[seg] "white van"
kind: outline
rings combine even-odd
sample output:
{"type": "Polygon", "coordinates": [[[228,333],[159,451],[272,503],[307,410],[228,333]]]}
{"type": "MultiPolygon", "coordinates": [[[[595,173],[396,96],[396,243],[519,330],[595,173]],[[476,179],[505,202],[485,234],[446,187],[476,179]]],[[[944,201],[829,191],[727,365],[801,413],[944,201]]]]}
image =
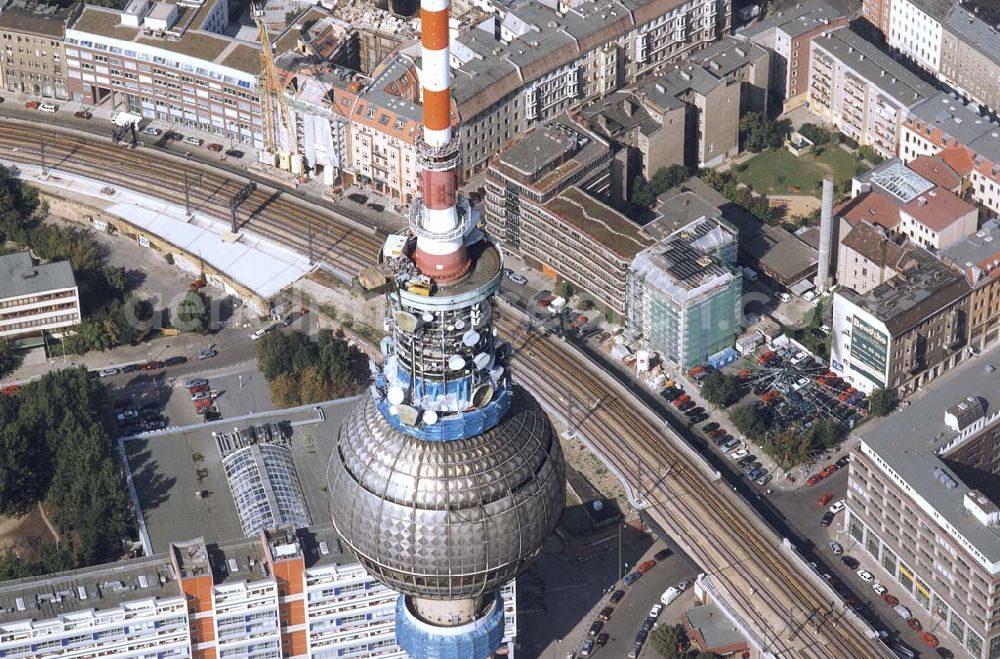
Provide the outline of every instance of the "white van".
{"type": "Polygon", "coordinates": [[[669,587],[661,596],[660,601],[663,606],[667,606],[678,597],[682,592],[675,587],[669,587]]]}

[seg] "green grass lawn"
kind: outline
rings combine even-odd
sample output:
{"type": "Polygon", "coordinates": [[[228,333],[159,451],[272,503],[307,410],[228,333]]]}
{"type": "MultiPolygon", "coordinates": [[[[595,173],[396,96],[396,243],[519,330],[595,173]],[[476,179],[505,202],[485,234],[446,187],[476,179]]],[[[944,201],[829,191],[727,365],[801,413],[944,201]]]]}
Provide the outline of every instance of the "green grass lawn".
{"type": "Polygon", "coordinates": [[[797,158],[784,148],[760,153],[745,163],[746,169],[738,175],[738,179],[750,187],[756,192],[771,195],[781,195],[796,194],[819,196],[819,186],[825,174],[831,173],[838,183],[854,176],[858,162],[851,154],[836,146],[827,146],[819,157],[810,152],[797,158]]]}

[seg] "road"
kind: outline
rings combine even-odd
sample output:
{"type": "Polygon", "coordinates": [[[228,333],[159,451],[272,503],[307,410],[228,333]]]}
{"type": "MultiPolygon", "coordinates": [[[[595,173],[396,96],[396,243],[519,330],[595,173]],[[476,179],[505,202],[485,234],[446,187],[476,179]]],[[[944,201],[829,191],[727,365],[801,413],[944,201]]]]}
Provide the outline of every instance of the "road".
{"type": "MultiPolygon", "coordinates": [[[[690,456],[690,449],[625,390],[596,376],[591,363],[549,340],[522,337],[514,344],[519,352],[519,378],[555,413],[571,419],[628,483],[638,485],[650,513],[698,563],[712,568],[710,575],[725,600],[739,611],[760,643],[779,657],[879,657],[880,647],[864,638],[839,608],[831,610],[831,597],[779,547],[781,541],[732,490],[702,472],[700,462],[690,456]]],[[[49,129],[9,124],[0,133],[0,154],[37,163],[40,159],[39,140],[48,136],[47,157],[50,166],[104,178],[110,183],[156,196],[175,196],[183,184],[178,174],[185,162],[143,149],[128,152],[76,135],[68,137],[49,129]]],[[[339,270],[353,272],[373,262],[380,242],[376,234],[319,208],[303,204],[264,184],[252,198],[242,226],[304,253],[312,246],[316,258],[328,260],[339,270]]],[[[226,217],[225,200],[241,186],[241,179],[200,167],[203,176],[195,195],[197,204],[207,212],[226,217]]],[[[508,322],[502,329],[517,340],[520,331],[508,322]]]]}

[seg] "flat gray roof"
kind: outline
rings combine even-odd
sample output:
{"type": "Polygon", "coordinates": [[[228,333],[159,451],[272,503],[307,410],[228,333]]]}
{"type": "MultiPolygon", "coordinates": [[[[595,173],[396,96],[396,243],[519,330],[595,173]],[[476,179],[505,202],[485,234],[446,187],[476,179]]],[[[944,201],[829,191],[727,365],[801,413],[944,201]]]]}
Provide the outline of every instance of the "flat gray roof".
{"type": "Polygon", "coordinates": [[[790,8],[770,13],[765,17],[741,29],[739,33],[752,38],[772,29],[779,29],[790,35],[793,39],[819,26],[828,24],[832,21],[844,15],[822,0],[810,0],[812,1],[799,3],[790,8]]]}
{"type": "Polygon", "coordinates": [[[967,396],[979,397],[986,405],[986,416],[993,414],[1000,408],[1000,371],[989,372],[986,367],[1000,368],[1000,352],[996,348],[971,359],[935,380],[911,404],[887,417],[870,421],[861,427],[858,434],[862,441],[923,498],[949,523],[993,563],[1000,562],[1000,537],[995,530],[982,525],[967,513],[963,504],[964,495],[972,489],[955,476],[955,471],[936,453],[958,435],[944,424],[945,411],[967,396]],[[932,471],[935,467],[944,470],[958,482],[958,488],[950,490],[941,483],[932,471]]]}
{"type": "Polygon", "coordinates": [[[755,43],[736,38],[730,35],[703,48],[692,53],[689,58],[692,62],[700,64],[717,75],[731,75],[746,65],[760,63],[768,64],[767,51],[755,43]]]}
{"type": "Polygon", "coordinates": [[[262,413],[239,419],[228,419],[161,432],[148,436],[123,439],[128,468],[134,482],[139,505],[153,552],[166,552],[170,543],[200,537],[210,544],[243,537],[243,531],[213,431],[223,432],[271,422],[291,424],[290,446],[293,460],[308,511],[314,522],[327,519],[326,470],[343,417],[355,402],[354,398],[324,403],[311,407],[262,413]],[[319,418],[314,407],[322,408],[324,420],[319,418]],[[197,491],[208,491],[208,496],[196,497],[197,491]]]}
{"type": "Polygon", "coordinates": [[[938,128],[946,134],[992,162],[1000,162],[1000,124],[981,115],[973,107],[968,106],[951,93],[939,92],[910,109],[911,114],[926,123],[938,128]]]}
{"type": "Polygon", "coordinates": [[[76,286],[74,274],[68,260],[46,264],[34,265],[28,250],[0,256],[0,299],[4,299],[36,294],[54,290],[72,288],[76,286]]]}
{"type": "Polygon", "coordinates": [[[700,632],[706,644],[706,650],[713,648],[722,648],[747,642],[747,640],[726,613],[713,602],[687,609],[684,614],[690,626],[700,632]]]}
{"type": "Polygon", "coordinates": [[[695,181],[702,182],[693,176],[689,181],[658,196],[655,208],[657,215],[655,219],[643,226],[643,231],[658,240],[665,238],[679,229],[702,217],[721,217],[721,211],[718,205],[712,203],[690,185],[695,181]]]}
{"type": "Polygon", "coordinates": [[[992,219],[984,223],[977,233],[966,237],[950,246],[942,251],[942,257],[952,263],[959,268],[972,268],[985,261],[990,261],[997,258],[1000,253],[1000,221],[992,219]]]}
{"type": "Polygon", "coordinates": [[[877,87],[905,106],[910,107],[933,95],[936,90],[913,73],[902,64],[850,29],[835,30],[813,40],[814,47],[822,48],[833,57],[852,69],[865,80],[877,87]]]}
{"type": "Polygon", "coordinates": [[[996,63],[1000,65],[1000,33],[991,25],[975,14],[957,3],[947,15],[945,22],[945,28],[958,36],[967,44],[996,63]]]}

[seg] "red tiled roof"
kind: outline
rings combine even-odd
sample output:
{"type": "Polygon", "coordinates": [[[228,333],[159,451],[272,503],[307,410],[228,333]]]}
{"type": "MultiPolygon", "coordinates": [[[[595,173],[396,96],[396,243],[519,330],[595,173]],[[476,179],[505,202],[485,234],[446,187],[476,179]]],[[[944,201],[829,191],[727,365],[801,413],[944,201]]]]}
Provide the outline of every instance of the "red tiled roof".
{"type": "Polygon", "coordinates": [[[878,225],[890,231],[894,230],[900,223],[899,207],[889,196],[875,191],[861,194],[835,208],[835,215],[842,217],[853,227],[861,222],[878,225]]]}
{"type": "Polygon", "coordinates": [[[976,207],[940,186],[936,187],[914,199],[904,206],[903,210],[919,222],[935,232],[941,231],[969,213],[975,211],[976,207]]]}
{"type": "Polygon", "coordinates": [[[957,174],[963,177],[968,175],[975,167],[975,163],[969,150],[961,146],[947,147],[939,153],[938,157],[951,167],[957,174]]]}
{"type": "Polygon", "coordinates": [[[922,155],[909,162],[907,167],[932,183],[952,191],[957,190],[961,185],[962,178],[954,169],[939,156],[930,156],[922,155]]]}

